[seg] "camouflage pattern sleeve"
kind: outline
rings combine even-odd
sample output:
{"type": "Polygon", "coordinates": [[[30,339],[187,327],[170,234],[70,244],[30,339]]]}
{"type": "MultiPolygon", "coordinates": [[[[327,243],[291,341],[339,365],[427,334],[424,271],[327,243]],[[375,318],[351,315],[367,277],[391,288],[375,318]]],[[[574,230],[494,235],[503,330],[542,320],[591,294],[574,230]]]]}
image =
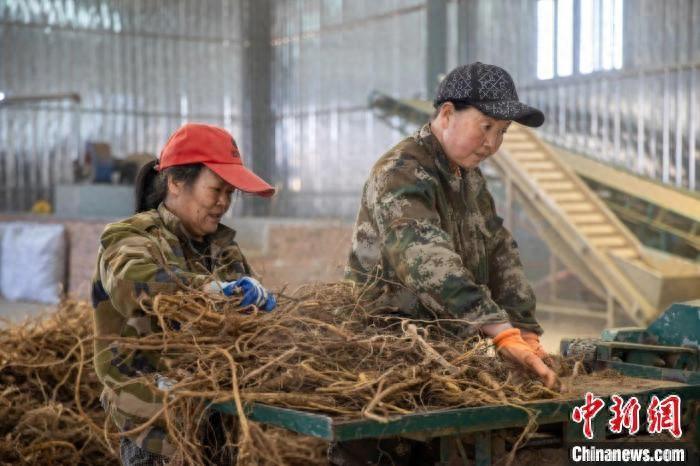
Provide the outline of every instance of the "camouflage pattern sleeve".
{"type": "MultiPolygon", "coordinates": [[[[165,393],[156,387],[157,375],[177,365],[177,352],[130,348],[122,344],[121,338],[139,339],[162,331],[158,319],[146,313],[142,307],[145,298],[152,298],[160,293],[173,293],[185,287],[197,288],[212,291],[211,280],[232,281],[252,272],[248,263],[234,238],[236,232],[221,224],[216,233],[209,238],[208,248],[203,252],[196,249],[182,228],[181,221],[161,204],[158,209],[141,213],[107,226],[101,237],[92,292],[95,332],[95,372],[104,385],[101,401],[121,432],[132,431],[153,418],[154,423],[128,436],[138,446],[156,454],[171,456],[173,449],[164,420],[160,415],[165,393]]],[[[176,329],[177,322],[171,322],[176,329]]]]}
{"type": "Polygon", "coordinates": [[[439,213],[435,210],[438,180],[413,158],[402,154],[377,169],[369,180],[367,192],[368,204],[372,209],[371,215],[377,226],[384,255],[395,271],[400,282],[414,293],[424,306],[439,318],[464,319],[475,325],[508,322],[508,315],[491,298],[487,287],[476,283],[473,275],[463,264],[448,233],[442,228],[439,213]]]}
{"type": "Polygon", "coordinates": [[[211,280],[211,276],[184,271],[171,258],[163,256],[162,250],[166,249],[159,245],[159,238],[145,234],[144,232],[128,224],[111,224],[101,237],[102,251],[98,265],[103,287],[115,308],[125,317],[130,317],[133,310],[139,308],[138,300],[142,293],[151,296],[161,293],[168,293],[181,289],[183,285],[198,288],[211,280]]]}
{"type": "Polygon", "coordinates": [[[503,219],[496,214],[494,201],[487,189],[483,189],[482,194],[483,200],[479,203],[485,206],[486,224],[492,235],[489,256],[489,287],[494,301],[508,313],[511,323],[516,327],[542,334],[543,332],[534,315],[536,304],[535,294],[525,275],[517,244],[508,229],[503,226],[503,219]]]}
{"type": "MultiPolygon", "coordinates": [[[[93,283],[93,305],[95,309],[96,334],[102,338],[95,341],[95,366],[98,376],[105,386],[103,394],[105,403],[111,416],[122,431],[128,431],[157,416],[163,407],[162,400],[164,394],[153,386],[155,374],[165,369],[169,356],[156,351],[134,350],[124,350],[113,337],[139,338],[160,331],[157,320],[143,313],[139,301],[145,297],[152,297],[159,293],[173,293],[183,285],[199,287],[211,280],[210,276],[187,272],[177,265],[177,257],[164,256],[171,248],[159,246],[158,231],[148,232],[132,224],[118,222],[108,226],[102,236],[98,260],[97,280],[93,283]]],[[[141,447],[153,452],[168,456],[174,451],[167,435],[163,418],[157,417],[155,423],[131,438],[141,447]]]]}

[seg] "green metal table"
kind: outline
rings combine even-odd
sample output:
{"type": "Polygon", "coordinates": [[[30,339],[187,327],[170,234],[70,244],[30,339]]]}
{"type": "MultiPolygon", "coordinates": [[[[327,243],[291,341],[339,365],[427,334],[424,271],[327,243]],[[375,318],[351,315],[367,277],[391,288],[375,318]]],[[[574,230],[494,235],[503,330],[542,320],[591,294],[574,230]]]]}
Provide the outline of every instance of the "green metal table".
{"type": "MultiPolygon", "coordinates": [[[[342,441],[369,438],[403,437],[422,440],[440,438],[440,461],[436,465],[447,465],[450,458],[454,458],[458,451],[464,451],[460,438],[468,436],[474,446],[474,461],[479,466],[491,465],[493,454],[503,452],[505,447],[502,437],[495,434],[504,429],[523,428],[528,424],[529,416],[524,410],[511,406],[489,406],[433,411],[394,417],[385,423],[365,419],[347,420],[337,419],[328,415],[258,404],[252,404],[245,407],[246,414],[251,420],[284,428],[302,434],[316,437],[329,441],[342,441]]],[[[691,424],[697,424],[700,413],[700,383],[690,371],[666,370],[645,366],[612,361],[608,364],[598,364],[598,368],[611,367],[622,373],[633,377],[682,381],[683,385],[634,392],[623,391],[624,398],[635,395],[644,407],[653,394],[661,398],[672,393],[681,396],[685,429],[691,424]]],[[[583,405],[583,399],[532,402],[524,405],[536,414],[536,420],[540,429],[546,426],[558,433],[560,443],[588,441],[581,435],[581,426],[570,421],[573,407],[583,405]]],[[[606,427],[609,417],[610,396],[599,396],[606,402],[605,407],[593,421],[595,437],[592,441],[604,440],[607,433],[606,427]]],[[[231,414],[237,414],[233,402],[214,405],[214,409],[231,414]]],[[[694,441],[696,448],[700,442],[696,427],[694,441]]]]}

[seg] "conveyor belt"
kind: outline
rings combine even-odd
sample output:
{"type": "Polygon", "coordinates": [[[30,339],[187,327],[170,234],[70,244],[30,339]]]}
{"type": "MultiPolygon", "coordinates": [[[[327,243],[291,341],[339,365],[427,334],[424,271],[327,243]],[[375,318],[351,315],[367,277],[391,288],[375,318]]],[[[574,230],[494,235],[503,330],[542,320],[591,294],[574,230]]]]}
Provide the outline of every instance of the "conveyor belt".
{"type": "Polygon", "coordinates": [[[595,190],[604,194],[604,201],[626,224],[631,226],[636,235],[645,243],[666,250],[672,249],[676,252],[692,259],[700,258],[700,198],[697,194],[677,189],[642,177],[578,154],[557,148],[557,152],[565,162],[595,190]]]}
{"type": "Polygon", "coordinates": [[[550,210],[572,227],[590,248],[604,254],[611,254],[629,261],[643,261],[643,254],[639,243],[599,199],[559,157],[532,132],[519,125],[513,125],[500,150],[507,155],[493,158],[494,163],[508,172],[516,172],[523,178],[517,186],[541,195],[551,201],[550,210]]]}
{"type": "Polygon", "coordinates": [[[652,319],[662,308],[640,289],[634,279],[627,275],[623,263],[635,269],[649,271],[655,268],[646,258],[644,250],[639,242],[598,197],[535,133],[519,125],[512,125],[499,153],[492,158],[493,162],[518,189],[522,193],[531,218],[550,227],[546,239],[563,262],[576,273],[589,288],[608,299],[612,298],[625,313],[636,322],[642,323],[652,319]]]}

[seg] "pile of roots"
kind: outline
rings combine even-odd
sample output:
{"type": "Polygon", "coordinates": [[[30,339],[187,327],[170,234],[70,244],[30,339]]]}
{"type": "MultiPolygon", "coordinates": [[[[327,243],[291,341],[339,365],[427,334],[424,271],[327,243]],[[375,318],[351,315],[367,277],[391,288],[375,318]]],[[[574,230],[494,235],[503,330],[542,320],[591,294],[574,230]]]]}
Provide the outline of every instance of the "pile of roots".
{"type": "Polygon", "coordinates": [[[105,415],[99,401],[102,385],[92,369],[92,322],[89,305],[85,303],[67,302],[56,312],[44,318],[0,330],[0,465],[33,464],[85,464],[104,465],[118,463],[113,441],[104,435],[105,415]]]}
{"type": "MultiPolygon", "coordinates": [[[[278,308],[270,314],[240,307],[235,299],[191,291],[144,300],[141,308],[159,322],[162,332],[135,339],[121,338],[117,343],[122,349],[159,351],[172,364],[169,372],[162,373],[175,384],[163,398],[164,408],[158,420],[166,423],[180,463],[205,465],[208,457],[201,447],[202,414],[212,402],[234,404],[241,413],[245,405],[254,402],[322,413],[340,418],[365,418],[383,422],[392,416],[438,409],[504,404],[522,407],[529,400],[553,398],[559,395],[496,357],[488,342],[477,337],[467,339],[456,336],[438,322],[412,321],[380,306],[364,289],[345,283],[305,286],[290,295],[280,294],[278,308]]],[[[0,331],[0,463],[22,464],[113,464],[116,459],[117,437],[99,405],[100,384],[92,368],[91,310],[87,304],[68,302],[46,320],[0,331]]],[[[237,444],[238,464],[324,464],[324,442],[263,427],[242,416],[235,418],[238,434],[227,441],[237,444]]],[[[157,390],[153,375],[142,378],[157,390]]]]}

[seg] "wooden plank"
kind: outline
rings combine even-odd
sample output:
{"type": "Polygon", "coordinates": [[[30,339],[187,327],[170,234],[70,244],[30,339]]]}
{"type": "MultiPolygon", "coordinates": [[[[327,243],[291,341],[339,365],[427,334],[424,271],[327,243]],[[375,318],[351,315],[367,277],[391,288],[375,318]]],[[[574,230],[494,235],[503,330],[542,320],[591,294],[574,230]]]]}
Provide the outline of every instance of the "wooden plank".
{"type": "Polygon", "coordinates": [[[544,161],[549,159],[542,152],[537,149],[515,149],[505,148],[511,156],[518,161],[523,160],[531,160],[544,161]]]}
{"type": "Polygon", "coordinates": [[[564,211],[568,213],[589,212],[595,212],[596,210],[595,206],[591,203],[587,202],[579,202],[575,203],[563,203],[559,205],[564,211]]]}
{"type": "Polygon", "coordinates": [[[583,225],[578,228],[583,234],[587,236],[606,235],[614,233],[617,231],[612,225],[606,224],[596,224],[592,225],[583,225]]]}
{"type": "Polygon", "coordinates": [[[508,151],[510,155],[515,161],[519,163],[523,163],[527,161],[544,161],[549,160],[544,153],[537,151],[528,152],[508,151]]]}
{"type": "Polygon", "coordinates": [[[511,151],[535,151],[538,149],[537,145],[533,142],[525,138],[515,141],[511,141],[505,142],[504,140],[503,146],[507,149],[511,151]]]}
{"type": "Polygon", "coordinates": [[[554,193],[550,195],[551,199],[559,203],[560,202],[585,201],[586,197],[581,192],[575,191],[565,192],[554,193]]]}
{"type": "Polygon", "coordinates": [[[513,147],[512,145],[504,145],[503,147],[509,154],[517,159],[530,158],[534,158],[540,160],[550,159],[549,157],[538,148],[534,147],[528,148],[513,147]]]}
{"type": "Polygon", "coordinates": [[[539,183],[540,187],[549,192],[554,192],[567,191],[571,190],[576,189],[575,185],[569,181],[551,181],[549,182],[546,181],[539,183]]]}
{"type": "Polygon", "coordinates": [[[617,235],[613,236],[604,236],[594,237],[589,241],[597,247],[608,248],[614,246],[624,246],[629,244],[624,237],[617,235]]]}
{"type": "Polygon", "coordinates": [[[521,163],[526,170],[530,172],[536,172],[555,171],[559,168],[553,163],[548,161],[522,161],[521,163]]]}
{"type": "Polygon", "coordinates": [[[700,222],[700,198],[697,194],[681,191],[672,187],[625,172],[624,169],[613,167],[561,149],[557,149],[563,161],[583,177],[625,193],[631,196],[639,198],[659,207],[700,222]]]}
{"type": "Polygon", "coordinates": [[[621,248],[619,249],[613,248],[608,250],[608,252],[613,254],[618,257],[625,259],[630,259],[640,257],[638,253],[635,249],[631,248],[621,248]]]}
{"type": "Polygon", "coordinates": [[[565,180],[566,178],[565,174],[558,172],[547,172],[533,173],[532,176],[534,178],[538,181],[550,180],[565,180]]]}
{"type": "Polygon", "coordinates": [[[605,224],[606,220],[604,216],[598,213],[591,214],[577,214],[569,215],[570,220],[576,225],[597,224],[605,224]]]}
{"type": "Polygon", "coordinates": [[[511,144],[509,143],[527,142],[531,143],[529,137],[525,134],[526,133],[509,131],[504,139],[504,144],[507,143],[511,144]]]}

